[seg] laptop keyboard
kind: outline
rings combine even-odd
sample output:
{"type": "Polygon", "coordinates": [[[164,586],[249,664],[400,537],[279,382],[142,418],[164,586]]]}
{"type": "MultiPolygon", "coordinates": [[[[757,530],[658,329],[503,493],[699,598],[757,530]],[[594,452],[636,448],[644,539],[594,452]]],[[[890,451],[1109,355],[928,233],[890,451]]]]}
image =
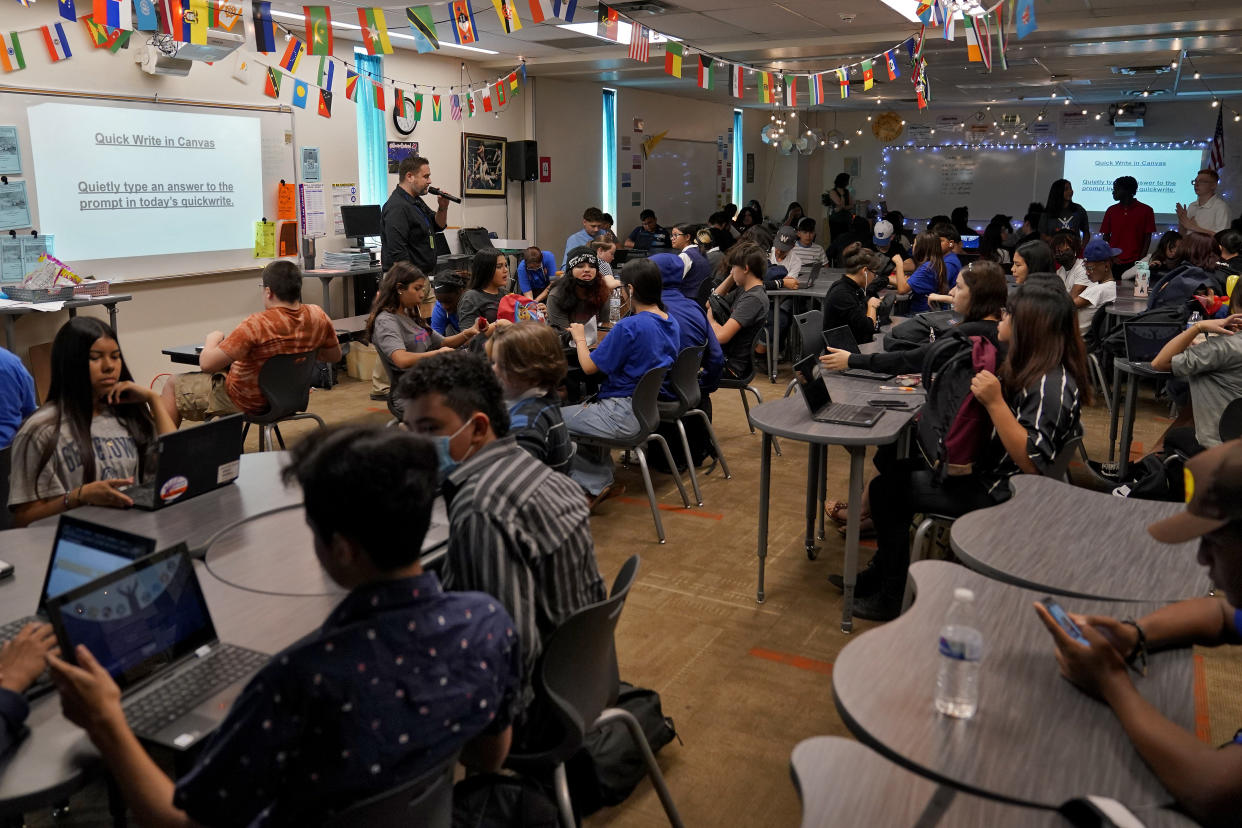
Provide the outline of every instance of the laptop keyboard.
{"type": "Polygon", "coordinates": [[[821,411],[820,416],[823,418],[835,420],[847,420],[859,418],[864,414],[865,406],[841,403],[833,403],[821,411]]]}
{"type": "Polygon", "coordinates": [[[164,727],[175,721],[198,704],[236,682],[248,677],[266,664],[270,656],[254,651],[222,643],[214,652],[183,669],[176,675],[142,696],[123,705],[126,718],[135,732],[141,736],[153,736],[164,727]]]}
{"type": "Polygon", "coordinates": [[[32,616],[28,616],[0,625],[0,642],[4,642],[12,639],[28,624],[42,621],[38,617],[32,616]]]}

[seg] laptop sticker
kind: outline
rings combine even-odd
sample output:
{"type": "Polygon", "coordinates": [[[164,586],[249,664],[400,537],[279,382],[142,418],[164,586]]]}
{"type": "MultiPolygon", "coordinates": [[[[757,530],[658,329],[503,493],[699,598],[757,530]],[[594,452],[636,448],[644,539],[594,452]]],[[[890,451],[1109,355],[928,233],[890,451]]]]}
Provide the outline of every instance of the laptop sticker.
{"type": "Polygon", "coordinates": [[[179,498],[187,491],[189,481],[185,476],[179,475],[175,475],[167,480],[160,488],[159,495],[162,501],[166,503],[171,502],[179,498]]]}
{"type": "Polygon", "coordinates": [[[234,460],[220,465],[217,472],[217,484],[222,485],[238,478],[240,461],[234,460]]]}

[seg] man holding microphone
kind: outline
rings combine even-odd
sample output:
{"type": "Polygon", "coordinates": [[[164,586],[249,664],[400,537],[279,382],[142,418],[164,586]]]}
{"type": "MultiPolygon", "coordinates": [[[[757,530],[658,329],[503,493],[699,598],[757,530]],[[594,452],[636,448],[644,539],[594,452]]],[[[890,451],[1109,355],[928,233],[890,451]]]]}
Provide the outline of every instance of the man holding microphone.
{"type": "Polygon", "coordinates": [[[431,186],[430,162],[425,158],[413,156],[401,160],[398,170],[398,184],[381,210],[382,239],[381,246],[381,266],[385,272],[397,261],[409,261],[430,278],[436,266],[435,235],[447,226],[447,210],[450,198],[431,186]],[[429,192],[438,196],[436,212],[432,212],[421,198],[429,192]]]}

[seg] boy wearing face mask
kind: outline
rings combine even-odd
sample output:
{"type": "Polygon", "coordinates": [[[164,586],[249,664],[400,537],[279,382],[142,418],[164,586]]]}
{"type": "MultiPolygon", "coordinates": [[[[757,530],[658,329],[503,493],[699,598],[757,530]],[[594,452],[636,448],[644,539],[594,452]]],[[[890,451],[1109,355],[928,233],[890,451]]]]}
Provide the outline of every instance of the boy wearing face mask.
{"type": "Polygon", "coordinates": [[[1063,281],[1065,288],[1071,299],[1076,299],[1092,283],[1080,254],[1081,250],[1081,237],[1076,231],[1062,230],[1053,234],[1050,244],[1057,267],[1056,273],[1063,281]]]}
{"type": "Polygon", "coordinates": [[[521,640],[523,672],[520,715],[515,728],[515,742],[527,741],[538,717],[528,709],[534,697],[531,681],[547,635],[578,609],[606,598],[606,591],[596,563],[586,504],[578,484],[528,455],[509,433],[509,421],[501,386],[489,363],[480,355],[453,351],[418,361],[403,377],[396,392],[403,402],[404,424],[410,431],[430,437],[436,445],[450,530],[441,578],[445,590],[483,591],[497,598],[514,620],[521,640]]]}

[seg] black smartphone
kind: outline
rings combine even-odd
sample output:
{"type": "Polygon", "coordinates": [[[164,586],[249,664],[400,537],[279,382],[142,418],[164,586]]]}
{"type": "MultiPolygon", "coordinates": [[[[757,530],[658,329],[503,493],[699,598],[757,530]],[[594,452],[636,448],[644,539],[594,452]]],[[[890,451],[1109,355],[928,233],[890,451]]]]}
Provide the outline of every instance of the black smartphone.
{"type": "Polygon", "coordinates": [[[1089,641],[1084,636],[1081,629],[1072,619],[1063,607],[1052,597],[1046,597],[1041,602],[1060,627],[1077,642],[1085,646],[1091,646],[1089,641]]]}

